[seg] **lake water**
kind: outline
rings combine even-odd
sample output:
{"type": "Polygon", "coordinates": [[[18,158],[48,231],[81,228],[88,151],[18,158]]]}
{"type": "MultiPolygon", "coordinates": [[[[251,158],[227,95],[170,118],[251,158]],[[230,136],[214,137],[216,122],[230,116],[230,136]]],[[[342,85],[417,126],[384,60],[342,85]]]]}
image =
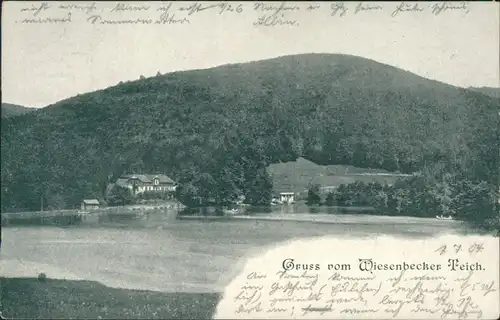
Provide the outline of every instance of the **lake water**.
{"type": "Polygon", "coordinates": [[[82,279],[98,281],[112,287],[145,289],[169,292],[175,291],[196,292],[220,292],[242,268],[247,258],[281,242],[296,238],[315,237],[326,235],[353,238],[372,237],[378,235],[390,235],[406,238],[419,238],[432,237],[438,234],[462,232],[463,228],[458,222],[433,219],[398,217],[387,217],[358,214],[328,214],[320,209],[314,214],[287,209],[273,209],[274,212],[256,212],[252,215],[232,219],[198,218],[176,218],[174,214],[162,212],[157,213],[90,216],[82,220],[74,217],[46,219],[22,224],[12,223],[2,228],[2,241],[0,255],[0,276],[35,276],[42,272],[53,278],[82,279]]]}

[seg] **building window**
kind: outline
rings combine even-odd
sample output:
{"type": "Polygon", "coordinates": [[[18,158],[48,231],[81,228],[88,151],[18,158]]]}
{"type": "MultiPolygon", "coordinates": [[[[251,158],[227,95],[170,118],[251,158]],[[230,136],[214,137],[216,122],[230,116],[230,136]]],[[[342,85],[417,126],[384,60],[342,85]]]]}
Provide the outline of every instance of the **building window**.
{"type": "Polygon", "coordinates": [[[159,181],[156,177],[154,180],[154,185],[158,185],[159,183],[159,181]]]}

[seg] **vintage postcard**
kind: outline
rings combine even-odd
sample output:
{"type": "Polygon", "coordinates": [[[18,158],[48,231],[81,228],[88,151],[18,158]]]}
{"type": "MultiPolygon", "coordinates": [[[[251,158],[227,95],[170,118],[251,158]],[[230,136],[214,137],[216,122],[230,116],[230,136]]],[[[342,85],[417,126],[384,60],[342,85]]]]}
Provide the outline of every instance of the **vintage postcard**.
{"type": "Polygon", "coordinates": [[[500,312],[499,234],[500,224],[500,137],[499,2],[319,2],[153,1],[149,2],[51,1],[3,1],[2,6],[2,38],[0,316],[7,319],[498,319],[500,312]]]}

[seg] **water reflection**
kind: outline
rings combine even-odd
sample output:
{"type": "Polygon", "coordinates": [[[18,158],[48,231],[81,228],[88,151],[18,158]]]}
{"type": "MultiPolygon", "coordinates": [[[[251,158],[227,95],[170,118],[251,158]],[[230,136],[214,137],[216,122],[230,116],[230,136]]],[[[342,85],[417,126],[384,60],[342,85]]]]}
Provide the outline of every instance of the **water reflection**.
{"type": "MultiPolygon", "coordinates": [[[[83,214],[69,214],[49,216],[39,216],[22,215],[17,216],[12,214],[7,217],[9,218],[2,217],[2,226],[56,226],[61,227],[84,226],[97,226],[104,227],[108,226],[119,227],[140,227],[158,225],[175,220],[183,220],[187,218],[205,217],[210,218],[217,218],[218,222],[230,219],[227,213],[230,210],[227,208],[213,206],[214,207],[186,208],[182,210],[172,209],[148,211],[131,210],[120,212],[115,210],[107,212],[98,212],[83,214]]],[[[238,215],[243,215],[257,217],[265,217],[286,216],[290,217],[307,214],[315,215],[322,214],[328,215],[361,213],[361,211],[369,212],[369,208],[359,208],[315,206],[310,207],[303,204],[294,204],[292,205],[264,206],[244,206],[236,208],[232,208],[231,210],[237,210],[238,215]]]]}
{"type": "Polygon", "coordinates": [[[77,225],[81,223],[85,218],[80,215],[62,215],[60,216],[47,216],[39,217],[41,216],[23,217],[18,218],[14,217],[9,217],[9,219],[2,219],[2,226],[41,226],[45,225],[60,226],[66,226],[77,225]]]}
{"type": "Polygon", "coordinates": [[[19,216],[11,215],[7,218],[2,217],[2,226],[47,226],[68,227],[79,226],[96,227],[94,226],[105,227],[109,226],[118,227],[131,227],[144,225],[146,221],[150,224],[159,223],[175,220],[178,212],[174,210],[167,210],[156,212],[142,212],[104,213],[102,212],[94,213],[45,216],[19,216]]]}
{"type": "MultiPolygon", "coordinates": [[[[346,214],[361,213],[366,214],[370,213],[376,215],[376,211],[372,208],[368,207],[351,207],[329,206],[308,206],[304,204],[295,204],[291,205],[259,206],[243,206],[232,209],[237,210],[239,215],[260,216],[264,215],[289,214],[308,214],[306,213],[315,214],[346,214]]],[[[224,211],[230,211],[226,208],[218,207],[201,207],[199,208],[186,208],[179,212],[179,216],[193,216],[214,217],[226,215],[224,211]]]]}
{"type": "Polygon", "coordinates": [[[320,213],[321,212],[321,208],[314,206],[315,207],[310,207],[308,208],[308,212],[312,214],[320,213]]]}
{"type": "Polygon", "coordinates": [[[382,224],[388,227],[398,225],[427,226],[431,225],[447,228],[456,223],[452,221],[442,221],[426,218],[398,217],[379,216],[375,211],[364,208],[355,208],[316,206],[309,207],[305,205],[297,204],[295,205],[286,205],[262,207],[255,207],[247,206],[238,208],[238,214],[234,217],[227,213],[228,209],[219,207],[189,208],[179,211],[175,209],[148,211],[99,212],[84,214],[70,214],[40,217],[27,215],[19,216],[12,214],[2,218],[2,226],[53,226],[67,228],[77,227],[90,228],[116,228],[139,229],[144,228],[155,229],[176,228],[190,220],[197,220],[204,223],[219,222],[240,224],[246,221],[255,220],[253,224],[258,225],[258,219],[285,221],[308,222],[344,225],[362,225],[369,224],[379,229],[382,224]]]}
{"type": "Polygon", "coordinates": [[[224,216],[224,212],[222,207],[217,207],[214,206],[210,207],[202,207],[190,208],[186,208],[179,212],[180,217],[181,216],[224,216]]]}

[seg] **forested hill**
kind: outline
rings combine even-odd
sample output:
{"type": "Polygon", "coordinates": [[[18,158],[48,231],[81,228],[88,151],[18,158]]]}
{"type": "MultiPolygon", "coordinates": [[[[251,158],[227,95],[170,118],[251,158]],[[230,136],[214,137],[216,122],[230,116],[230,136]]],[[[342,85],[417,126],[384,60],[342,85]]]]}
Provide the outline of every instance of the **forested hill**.
{"type": "Polygon", "coordinates": [[[470,87],[469,89],[495,98],[500,98],[500,88],[496,87],[470,87]]]}
{"type": "Polygon", "coordinates": [[[245,194],[252,203],[264,202],[271,187],[265,168],[269,164],[297,159],[301,156],[318,164],[341,164],[382,169],[406,173],[423,169],[452,171],[477,179],[498,182],[499,146],[499,99],[426,79],[402,70],[359,57],[329,54],[303,54],[247,63],[227,65],[209,69],[177,72],[120,84],[98,91],[80,95],[49,106],[35,113],[2,120],[2,209],[21,208],[39,208],[41,196],[52,206],[75,206],[84,197],[102,198],[107,185],[124,172],[164,172],[180,183],[179,196],[185,201],[228,203],[239,194],[245,194]]]}
{"type": "Polygon", "coordinates": [[[15,116],[16,116],[30,112],[37,110],[33,108],[29,108],[19,105],[18,105],[7,103],[3,103],[2,101],[1,108],[1,117],[4,118],[15,116]]]}

